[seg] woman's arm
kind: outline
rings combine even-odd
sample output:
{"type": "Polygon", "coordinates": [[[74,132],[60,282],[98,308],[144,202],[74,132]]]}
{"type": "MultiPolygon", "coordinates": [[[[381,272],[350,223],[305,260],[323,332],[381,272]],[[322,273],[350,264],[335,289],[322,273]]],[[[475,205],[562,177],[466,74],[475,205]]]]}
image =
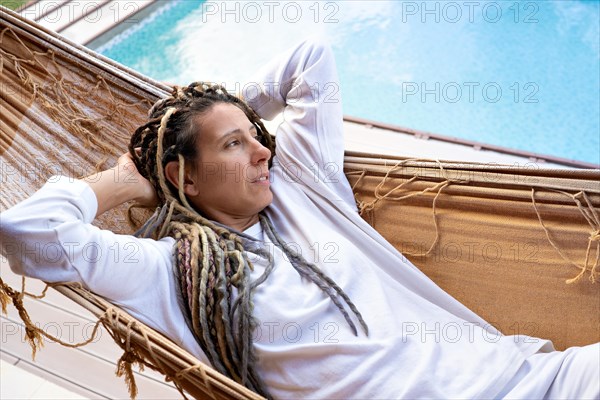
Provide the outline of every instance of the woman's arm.
{"type": "Polygon", "coordinates": [[[66,281],[80,281],[93,291],[114,301],[126,301],[137,295],[145,295],[143,279],[131,279],[137,275],[153,279],[170,272],[170,260],[173,241],[156,241],[148,239],[139,239],[129,235],[118,235],[106,230],[102,230],[91,224],[96,216],[129,200],[136,200],[148,205],[155,201],[155,194],[150,184],[139,175],[128,155],[122,155],[115,167],[80,180],[67,177],[53,177],[33,196],[0,214],[0,247],[2,255],[8,259],[10,267],[17,273],[51,282],[66,281]]]}
{"type": "Polygon", "coordinates": [[[277,160],[294,178],[320,191],[331,190],[354,207],[354,200],[348,183],[343,173],[344,145],[343,118],[339,82],[333,53],[329,45],[319,39],[311,38],[290,49],[274,59],[259,71],[253,80],[245,86],[243,95],[245,99],[261,118],[272,119],[283,111],[284,121],[278,128],[276,137],[277,149],[277,160]]]}
{"type": "Polygon", "coordinates": [[[16,273],[50,282],[80,282],[89,289],[131,312],[133,316],[183,345],[203,360],[206,360],[196,342],[189,336],[183,316],[180,311],[176,294],[178,290],[172,270],[173,238],[165,238],[158,241],[150,239],[140,239],[130,235],[119,235],[91,224],[96,216],[128,200],[135,200],[147,205],[155,203],[155,194],[150,184],[139,175],[128,155],[120,157],[115,167],[80,180],[64,176],[54,176],[31,197],[0,214],[0,254],[6,258],[12,270],[16,273]]]}
{"type": "Polygon", "coordinates": [[[94,174],[83,179],[91,188],[96,196],[98,207],[95,215],[98,216],[109,210],[129,201],[135,201],[143,205],[155,205],[157,200],[156,194],[149,181],[142,177],[137,170],[128,152],[119,158],[117,164],[113,168],[94,174]]]}

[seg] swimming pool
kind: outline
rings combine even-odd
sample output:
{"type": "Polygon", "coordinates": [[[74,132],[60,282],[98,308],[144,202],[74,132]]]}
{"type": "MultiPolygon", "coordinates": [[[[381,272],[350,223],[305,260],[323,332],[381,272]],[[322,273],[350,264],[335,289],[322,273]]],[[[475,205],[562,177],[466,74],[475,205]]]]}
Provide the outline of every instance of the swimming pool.
{"type": "Polygon", "coordinates": [[[318,33],[329,37],[335,52],[340,76],[345,114],[466,139],[600,164],[600,97],[599,2],[595,1],[338,1],[282,2],[278,1],[222,2],[187,0],[165,3],[146,19],[113,38],[97,49],[105,55],[156,79],[179,84],[197,80],[217,81],[234,90],[251,80],[251,73],[277,53],[308,34],[318,33]]]}

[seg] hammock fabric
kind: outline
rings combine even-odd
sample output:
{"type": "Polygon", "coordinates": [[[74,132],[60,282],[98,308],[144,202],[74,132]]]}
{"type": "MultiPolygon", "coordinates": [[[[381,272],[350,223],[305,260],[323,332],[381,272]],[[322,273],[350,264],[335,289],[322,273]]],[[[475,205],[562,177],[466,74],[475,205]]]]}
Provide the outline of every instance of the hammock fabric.
{"type": "MultiPolygon", "coordinates": [[[[599,278],[600,238],[600,170],[543,170],[534,165],[508,166],[406,159],[347,153],[344,168],[354,189],[361,214],[387,239],[440,286],[506,334],[523,334],[551,339],[558,349],[600,341],[600,286],[593,284],[599,278]]],[[[0,160],[2,189],[0,212],[28,197],[52,175],[61,174],[78,178],[110,166],[125,150],[131,132],[144,121],[148,107],[167,92],[169,88],[42,28],[3,8],[0,17],[0,64],[1,86],[0,160]]],[[[73,284],[51,285],[93,313],[124,350],[117,373],[125,375],[135,396],[131,363],[139,362],[158,370],[193,397],[221,399],[260,397],[201,363],[187,352],[101,298],[73,284]]],[[[97,225],[121,233],[132,232],[125,219],[125,206],[101,216],[97,225]]],[[[22,295],[3,284],[5,304],[10,296],[17,307],[22,295]]],[[[33,326],[21,305],[20,315],[33,326]]],[[[35,342],[37,333],[28,331],[30,341],[35,342]]]]}

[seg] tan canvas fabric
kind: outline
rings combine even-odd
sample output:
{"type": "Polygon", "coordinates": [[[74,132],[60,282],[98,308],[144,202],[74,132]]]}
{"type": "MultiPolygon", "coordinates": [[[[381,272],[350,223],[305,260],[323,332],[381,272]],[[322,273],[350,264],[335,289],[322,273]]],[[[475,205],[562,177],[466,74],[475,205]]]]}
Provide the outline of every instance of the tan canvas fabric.
{"type": "MultiPolygon", "coordinates": [[[[507,334],[526,334],[552,339],[558,349],[600,341],[600,285],[591,281],[600,279],[597,269],[600,255],[600,170],[543,170],[532,164],[508,166],[414,160],[392,159],[374,155],[347,154],[345,167],[364,218],[439,285],[507,334]]],[[[81,177],[112,164],[125,150],[130,134],[144,119],[149,106],[169,88],[126,69],[88,50],[41,29],[4,9],[0,17],[0,82],[2,118],[0,125],[0,212],[28,197],[51,176],[57,174],[81,177]]],[[[172,378],[191,377],[181,383],[193,393],[215,393],[223,390],[225,398],[247,398],[253,395],[226,378],[215,378],[201,366],[180,374],[176,373],[197,363],[195,359],[163,338],[149,342],[142,332],[132,337],[145,355],[155,364],[172,378]]],[[[66,288],[60,290],[107,320],[110,306],[90,294],[66,288]]],[[[98,225],[120,232],[131,232],[125,217],[125,206],[102,217],[98,225]]],[[[129,319],[109,327],[124,335],[131,330],[129,319]]]]}
{"type": "Polygon", "coordinates": [[[350,155],[346,160],[346,169],[363,209],[363,216],[403,254],[443,288],[506,334],[522,334],[553,339],[557,348],[594,343],[600,339],[600,293],[597,282],[598,250],[598,210],[600,203],[599,171],[543,171],[532,166],[519,168],[470,164],[370,159],[362,157],[356,161],[350,155]],[[383,173],[393,171],[381,187],[383,173]],[[373,204],[376,190],[383,199],[373,204]],[[360,178],[364,169],[370,171],[370,175],[360,178]]]}

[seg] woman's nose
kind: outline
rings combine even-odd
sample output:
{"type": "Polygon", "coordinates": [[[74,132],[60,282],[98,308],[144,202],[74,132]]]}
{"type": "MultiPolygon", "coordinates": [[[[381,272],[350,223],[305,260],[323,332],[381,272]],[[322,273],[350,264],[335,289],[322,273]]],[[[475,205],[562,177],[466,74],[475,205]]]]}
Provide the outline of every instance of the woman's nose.
{"type": "Polygon", "coordinates": [[[269,160],[271,156],[271,151],[257,140],[256,139],[253,149],[252,160],[253,164],[259,164],[269,160]]]}

